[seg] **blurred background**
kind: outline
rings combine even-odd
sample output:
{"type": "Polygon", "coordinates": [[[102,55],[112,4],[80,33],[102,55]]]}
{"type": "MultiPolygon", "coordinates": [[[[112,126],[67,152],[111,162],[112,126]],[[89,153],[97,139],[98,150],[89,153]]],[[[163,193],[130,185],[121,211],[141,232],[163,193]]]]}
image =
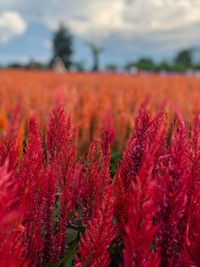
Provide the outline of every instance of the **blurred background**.
{"type": "Polygon", "coordinates": [[[69,1],[61,0],[35,1],[25,0],[0,0],[0,67],[5,68],[31,68],[63,70],[84,71],[133,72],[140,70],[154,72],[183,72],[199,74],[200,66],[200,0],[89,0],[77,0],[69,1]]]}

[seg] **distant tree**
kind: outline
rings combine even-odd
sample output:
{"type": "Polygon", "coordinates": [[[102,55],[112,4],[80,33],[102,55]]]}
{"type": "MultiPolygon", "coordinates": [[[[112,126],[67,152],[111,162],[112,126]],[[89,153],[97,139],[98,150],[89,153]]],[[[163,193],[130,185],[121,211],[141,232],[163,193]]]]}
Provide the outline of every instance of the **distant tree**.
{"type": "Polygon", "coordinates": [[[200,69],[200,47],[197,47],[193,48],[192,58],[193,62],[194,68],[198,70],[200,69]]]}
{"type": "Polygon", "coordinates": [[[25,65],[23,64],[17,63],[13,62],[15,63],[11,63],[7,65],[7,68],[16,68],[20,69],[21,68],[25,68],[25,65]]]}
{"type": "Polygon", "coordinates": [[[198,63],[195,65],[195,69],[200,70],[200,63],[198,63]]]}
{"type": "Polygon", "coordinates": [[[170,69],[170,71],[174,72],[178,72],[181,73],[185,71],[186,69],[182,64],[174,62],[171,66],[170,69]]]}
{"type": "Polygon", "coordinates": [[[51,61],[51,65],[56,58],[60,58],[63,62],[66,68],[69,69],[71,66],[72,62],[71,58],[73,53],[73,38],[69,30],[62,24],[61,23],[58,29],[54,34],[53,39],[53,57],[51,61]]]}
{"type": "Polygon", "coordinates": [[[175,60],[174,60],[176,64],[182,65],[185,69],[189,68],[193,66],[192,57],[192,55],[193,49],[186,49],[181,51],[180,51],[175,58],[175,60]]]}
{"type": "Polygon", "coordinates": [[[87,44],[88,46],[91,50],[93,58],[93,65],[92,70],[94,71],[98,71],[99,69],[99,54],[103,51],[103,47],[100,47],[95,44],[91,42],[88,42],[87,44]]]}
{"type": "Polygon", "coordinates": [[[171,71],[171,67],[169,63],[165,60],[163,60],[155,66],[155,70],[158,71],[168,71],[166,72],[171,71]]]}
{"type": "Polygon", "coordinates": [[[139,69],[147,71],[152,71],[156,68],[155,67],[153,60],[149,58],[141,58],[141,60],[140,58],[136,64],[136,67],[139,69]]]}

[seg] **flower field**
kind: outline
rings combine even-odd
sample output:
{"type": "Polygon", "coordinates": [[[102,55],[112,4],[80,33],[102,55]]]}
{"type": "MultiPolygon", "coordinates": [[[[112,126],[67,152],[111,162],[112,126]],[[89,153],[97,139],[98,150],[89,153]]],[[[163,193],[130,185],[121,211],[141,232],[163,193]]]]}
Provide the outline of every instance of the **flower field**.
{"type": "Polygon", "coordinates": [[[134,119],[137,113],[139,107],[144,100],[146,96],[150,96],[151,100],[149,104],[151,112],[154,115],[164,100],[168,103],[165,110],[168,115],[172,113],[172,107],[175,106],[179,109],[185,121],[189,123],[198,110],[200,91],[200,79],[195,77],[171,76],[148,75],[144,76],[140,75],[93,74],[76,74],[68,74],[64,75],[51,72],[42,72],[17,70],[0,70],[0,130],[6,128],[7,119],[16,106],[20,105],[20,120],[21,124],[25,123],[31,114],[35,112],[39,123],[42,128],[46,127],[49,115],[53,105],[57,102],[64,106],[67,113],[78,127],[78,137],[76,141],[80,149],[87,149],[94,137],[98,137],[104,124],[105,118],[108,111],[111,113],[113,122],[115,127],[115,134],[114,147],[121,150],[124,149],[134,124],[134,119]]]}
{"type": "Polygon", "coordinates": [[[50,72],[18,71],[13,70],[0,70],[0,245],[0,266],[66,266],[87,267],[92,266],[157,267],[196,267],[200,266],[200,112],[198,108],[200,96],[200,79],[195,77],[146,75],[86,74],[75,74],[71,73],[63,75],[50,72]]]}

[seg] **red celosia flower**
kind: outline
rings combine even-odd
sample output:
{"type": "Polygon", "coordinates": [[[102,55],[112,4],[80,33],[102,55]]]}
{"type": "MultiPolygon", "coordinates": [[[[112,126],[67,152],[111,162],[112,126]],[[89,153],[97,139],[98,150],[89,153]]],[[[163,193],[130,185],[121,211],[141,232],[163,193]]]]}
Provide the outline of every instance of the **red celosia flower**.
{"type": "Polygon", "coordinates": [[[0,165],[3,166],[5,162],[5,160],[8,158],[9,167],[8,165],[8,171],[12,171],[15,173],[18,167],[19,163],[18,159],[19,153],[19,149],[17,143],[17,137],[20,125],[20,105],[18,104],[13,111],[10,118],[7,130],[6,130],[4,138],[0,141],[0,165]]]}
{"type": "Polygon", "coordinates": [[[26,152],[22,161],[21,167],[19,172],[17,176],[17,179],[21,181],[20,182],[22,185],[22,191],[31,187],[34,190],[35,194],[38,190],[37,186],[39,182],[42,171],[43,165],[43,152],[41,142],[41,137],[38,126],[36,120],[33,118],[29,120],[28,127],[28,134],[26,152]]]}
{"type": "Polygon", "coordinates": [[[117,172],[113,180],[114,192],[116,199],[115,201],[114,216],[116,218],[117,222],[117,226],[119,237],[123,238],[125,233],[125,228],[127,223],[128,217],[128,207],[129,201],[128,194],[125,189],[124,186],[122,179],[121,179],[119,170],[117,170],[117,172]]]}
{"type": "Polygon", "coordinates": [[[41,235],[38,236],[35,234],[41,232],[41,221],[40,217],[42,213],[42,207],[44,195],[43,196],[44,184],[42,183],[43,175],[43,154],[41,142],[41,138],[38,126],[35,118],[31,118],[28,123],[28,134],[26,152],[22,160],[21,167],[19,171],[16,176],[16,180],[19,184],[19,188],[16,192],[16,198],[20,204],[23,199],[24,203],[23,219],[22,223],[25,228],[24,235],[24,239],[26,244],[28,257],[31,259],[31,265],[37,264],[41,261],[40,257],[42,249],[41,235]]]}
{"type": "Polygon", "coordinates": [[[100,182],[101,189],[102,191],[104,187],[105,188],[108,184],[109,186],[110,180],[111,182],[110,173],[110,146],[109,144],[106,155],[105,154],[102,160],[100,172],[100,182]]]}
{"type": "Polygon", "coordinates": [[[19,102],[13,110],[11,114],[11,115],[7,129],[5,135],[5,139],[10,142],[11,141],[15,140],[17,137],[20,125],[21,110],[21,106],[19,102]]]}
{"type": "Polygon", "coordinates": [[[5,138],[2,140],[0,140],[0,164],[2,167],[5,163],[6,159],[8,159],[8,171],[13,171],[11,172],[15,173],[18,167],[19,163],[19,158],[18,160],[19,152],[19,151],[16,144],[16,140],[15,139],[11,140],[6,140],[5,138]]]}
{"type": "MultiPolygon", "coordinates": [[[[69,170],[67,174],[66,181],[60,195],[60,210],[59,217],[58,230],[56,236],[55,244],[56,250],[56,255],[57,259],[61,258],[65,256],[67,244],[66,243],[66,231],[68,222],[68,218],[69,212],[71,212],[76,209],[76,206],[79,205],[81,196],[82,182],[82,166],[80,163],[75,170],[73,169],[69,170]]],[[[72,219],[71,220],[73,224],[75,220],[72,215],[72,219]]],[[[78,218],[79,221],[83,218],[78,218]]],[[[81,223],[83,222],[82,220],[81,223]]]]}
{"type": "Polygon", "coordinates": [[[186,234],[185,237],[185,244],[182,257],[183,257],[182,265],[183,267],[183,264],[187,263],[189,264],[184,266],[200,266],[200,214],[200,185],[198,181],[195,185],[193,195],[192,195],[188,210],[186,234]]]}
{"type": "Polygon", "coordinates": [[[110,261],[109,254],[107,251],[111,243],[115,236],[114,235],[113,216],[114,202],[113,189],[110,185],[105,188],[102,203],[96,204],[95,210],[93,214],[91,219],[89,220],[85,235],[82,236],[79,246],[80,253],[81,259],[79,260],[76,256],[76,262],[75,267],[82,266],[87,263],[87,267],[96,266],[108,266],[110,261]]]}
{"type": "Polygon", "coordinates": [[[189,149],[189,154],[191,165],[191,174],[189,178],[190,179],[189,182],[188,194],[189,202],[195,186],[195,185],[198,181],[199,174],[200,170],[200,111],[198,111],[193,121],[193,127],[191,131],[190,132],[191,137],[189,141],[189,145],[190,151],[189,149]]]}
{"type": "Polygon", "coordinates": [[[47,132],[46,144],[47,154],[48,161],[50,162],[53,160],[54,156],[59,157],[59,154],[64,152],[66,145],[66,121],[64,111],[65,110],[61,107],[56,107],[52,112],[49,121],[47,132]]]}
{"type": "MultiPolygon", "coordinates": [[[[145,159],[145,155],[150,148],[155,137],[159,132],[163,122],[163,112],[157,114],[154,119],[151,119],[150,114],[146,107],[146,102],[141,107],[135,120],[135,124],[133,132],[125,151],[123,154],[123,160],[121,161],[120,174],[124,184],[126,190],[128,190],[129,185],[132,181],[136,182],[136,176],[142,166],[145,159]]],[[[162,154],[164,146],[164,140],[160,140],[162,149],[160,149],[160,152],[157,152],[157,156],[154,160],[158,159],[162,154]]],[[[154,173],[157,171],[155,169],[154,173]]]]}
{"type": "Polygon", "coordinates": [[[102,135],[102,139],[101,144],[104,157],[105,156],[109,147],[111,148],[113,143],[114,133],[114,128],[110,110],[107,110],[107,111],[104,124],[103,126],[102,135]]]}
{"type": "Polygon", "coordinates": [[[99,193],[100,183],[99,163],[99,159],[97,159],[96,145],[94,140],[90,146],[88,152],[87,158],[87,162],[85,165],[85,171],[83,174],[83,182],[82,197],[81,195],[82,200],[83,212],[84,210],[85,224],[91,217],[95,204],[95,200],[98,193],[99,193]]]}
{"type": "Polygon", "coordinates": [[[153,218],[155,214],[156,210],[154,204],[156,181],[152,179],[152,174],[154,166],[154,158],[157,151],[159,147],[159,143],[160,135],[154,139],[154,142],[150,150],[147,154],[144,162],[141,168],[136,177],[136,184],[132,180],[128,198],[129,199],[128,218],[128,223],[126,227],[126,234],[124,238],[124,267],[133,266],[159,266],[159,260],[158,256],[154,254],[149,252],[151,244],[153,240],[154,235],[157,228],[153,224],[153,218]]]}
{"type": "Polygon", "coordinates": [[[77,156],[77,152],[74,143],[74,139],[76,131],[76,128],[73,127],[70,118],[68,118],[67,123],[65,116],[63,107],[56,107],[53,111],[50,118],[47,133],[46,145],[48,162],[51,162],[55,154],[56,160],[56,175],[61,187],[61,191],[64,185],[67,173],[70,169],[70,173],[76,166],[77,156]]]}
{"type": "Polygon", "coordinates": [[[157,189],[156,201],[159,208],[155,218],[157,223],[161,225],[156,235],[156,245],[161,246],[160,252],[161,258],[161,266],[168,266],[168,264],[174,264],[174,266],[181,266],[181,253],[184,243],[184,236],[186,228],[186,215],[187,193],[189,182],[190,173],[189,169],[188,144],[186,134],[186,129],[184,123],[180,120],[179,126],[175,135],[171,141],[169,152],[168,164],[165,171],[165,174],[159,177],[159,185],[157,189]]]}
{"type": "Polygon", "coordinates": [[[19,227],[21,218],[23,213],[23,202],[20,207],[15,204],[16,200],[15,201],[14,196],[17,185],[14,179],[11,178],[11,174],[7,172],[8,163],[7,161],[4,167],[0,167],[0,215],[1,213],[0,222],[0,266],[6,266],[10,267],[15,266],[19,267],[28,265],[25,259],[25,248],[22,242],[22,234],[18,235],[16,232],[17,228],[19,227]],[[16,241],[17,235],[18,239],[16,243],[16,241]]]}
{"type": "Polygon", "coordinates": [[[47,263],[54,263],[55,257],[54,239],[53,222],[53,212],[54,210],[53,205],[55,201],[56,191],[56,181],[55,166],[55,162],[53,161],[51,166],[47,171],[45,179],[45,192],[44,211],[43,215],[44,229],[44,253],[43,251],[44,257],[44,262],[47,263]]]}

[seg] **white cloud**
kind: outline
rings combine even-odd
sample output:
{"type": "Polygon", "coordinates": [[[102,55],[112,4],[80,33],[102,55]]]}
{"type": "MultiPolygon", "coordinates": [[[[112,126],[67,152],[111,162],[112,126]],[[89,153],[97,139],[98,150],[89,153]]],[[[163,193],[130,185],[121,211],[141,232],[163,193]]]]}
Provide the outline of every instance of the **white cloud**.
{"type": "Polygon", "coordinates": [[[20,35],[24,33],[26,29],[26,23],[18,13],[13,11],[6,11],[2,13],[0,13],[0,42],[2,43],[6,43],[11,39],[16,36],[20,35]]]}
{"type": "Polygon", "coordinates": [[[111,33],[114,31],[123,31],[127,32],[135,30],[149,31],[163,29],[171,29],[185,25],[191,24],[200,21],[200,0],[132,0],[128,1],[122,0],[76,0],[72,1],[58,0],[49,0],[49,4],[43,11],[43,13],[40,18],[42,20],[51,27],[55,27],[55,22],[64,21],[72,26],[74,31],[80,34],[88,34],[88,32],[94,32],[99,31],[99,34],[111,33]]]}
{"type": "Polygon", "coordinates": [[[72,32],[86,40],[94,39],[103,42],[113,38],[129,43],[130,45],[139,40],[144,43],[152,42],[163,43],[165,40],[171,48],[173,42],[175,47],[179,44],[180,46],[193,45],[200,43],[200,36],[197,32],[197,28],[200,28],[200,0],[108,0],[75,0],[71,1],[61,0],[48,0],[48,5],[46,1],[36,0],[32,1],[28,0],[0,0],[0,10],[11,9],[19,13],[25,19],[27,23],[37,21],[44,24],[49,28],[55,30],[59,22],[63,22],[71,28],[72,32]]]}

